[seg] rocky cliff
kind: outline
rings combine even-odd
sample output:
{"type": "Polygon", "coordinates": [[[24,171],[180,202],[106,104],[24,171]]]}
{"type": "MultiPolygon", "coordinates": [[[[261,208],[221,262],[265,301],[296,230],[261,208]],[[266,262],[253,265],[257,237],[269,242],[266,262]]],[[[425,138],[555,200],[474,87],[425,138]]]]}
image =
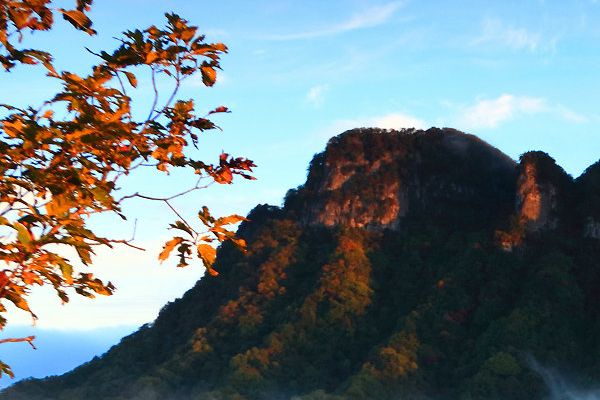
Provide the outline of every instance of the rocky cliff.
{"type": "Polygon", "coordinates": [[[527,231],[534,232],[546,229],[557,229],[562,217],[568,218],[569,208],[573,206],[570,201],[571,195],[574,189],[572,180],[560,166],[556,165],[555,160],[543,152],[528,152],[521,156],[519,167],[519,176],[517,182],[516,205],[516,212],[527,231]]]}
{"type": "Polygon", "coordinates": [[[516,165],[514,161],[493,147],[473,136],[451,129],[432,129],[425,131],[408,130],[402,131],[389,131],[377,129],[360,129],[352,130],[331,139],[323,153],[316,155],[311,164],[306,184],[289,194],[288,204],[299,208],[299,218],[307,225],[364,227],[368,229],[400,229],[405,219],[438,219],[450,224],[466,224],[488,223],[480,219],[502,217],[502,213],[512,211],[516,173],[516,165]],[[464,208],[473,211],[473,218],[464,219],[464,208]]]}

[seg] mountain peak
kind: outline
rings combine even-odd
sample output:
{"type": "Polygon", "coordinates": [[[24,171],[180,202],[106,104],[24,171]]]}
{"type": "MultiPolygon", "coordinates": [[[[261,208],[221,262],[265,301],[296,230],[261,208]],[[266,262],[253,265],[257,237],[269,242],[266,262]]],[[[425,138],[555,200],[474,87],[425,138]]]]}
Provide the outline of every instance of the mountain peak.
{"type": "Polygon", "coordinates": [[[289,194],[288,198],[300,209],[301,220],[308,225],[363,227],[369,229],[399,229],[407,218],[426,215],[451,223],[473,223],[450,212],[440,216],[440,204],[450,208],[467,206],[485,214],[497,214],[498,209],[509,212],[512,208],[512,193],[515,177],[515,162],[498,150],[474,136],[449,128],[432,128],[426,131],[411,129],[397,131],[373,128],[361,128],[348,131],[330,140],[325,151],[316,155],[311,163],[306,184],[289,194]]]}

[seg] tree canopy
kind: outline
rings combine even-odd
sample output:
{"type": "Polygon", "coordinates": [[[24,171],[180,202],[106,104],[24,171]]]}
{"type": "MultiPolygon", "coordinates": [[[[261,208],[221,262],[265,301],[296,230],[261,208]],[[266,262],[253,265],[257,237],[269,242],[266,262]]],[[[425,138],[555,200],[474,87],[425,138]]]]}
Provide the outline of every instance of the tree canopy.
{"type": "MultiPolygon", "coordinates": [[[[243,250],[246,244],[227,227],[244,219],[239,215],[214,218],[205,206],[199,211],[197,225],[184,220],[168,201],[213,183],[230,184],[235,175],[252,180],[253,161],[223,153],[213,162],[193,158],[192,146],[199,149],[201,132],[218,128],[209,118],[212,114],[230,112],[226,106],[218,106],[205,115],[199,115],[194,99],[179,99],[179,89],[192,75],[199,74],[204,85],[209,87],[215,84],[221,56],[228,51],[224,43],[208,43],[198,29],[176,14],[167,14],[165,27],[154,26],[124,32],[116,49],[111,51],[88,51],[98,56],[88,75],[57,70],[51,53],[39,49],[21,48],[21,38],[28,32],[52,30],[56,16],[61,16],[77,29],[91,35],[97,34],[88,15],[93,0],[77,0],[74,9],[55,8],[51,0],[4,1],[0,2],[0,63],[7,73],[26,64],[44,68],[49,80],[59,80],[62,89],[41,104],[23,108],[0,103],[0,223],[2,235],[0,246],[0,329],[5,328],[7,301],[36,317],[28,305],[27,296],[34,285],[51,285],[62,300],[67,303],[70,289],[83,296],[110,295],[115,288],[111,283],[101,281],[87,270],[79,271],[74,261],[66,256],[65,248],[74,249],[80,262],[87,266],[92,264],[95,247],[121,244],[136,247],[131,241],[98,235],[89,225],[89,218],[94,214],[111,213],[127,219],[122,210],[123,202],[134,197],[163,202],[180,218],[170,226],[183,233],[166,243],[159,257],[163,261],[175,250],[179,257],[179,266],[187,266],[194,253],[203,262],[209,273],[216,274],[212,267],[216,252],[211,243],[229,241],[243,250]],[[139,193],[125,194],[119,185],[125,176],[138,169],[154,169],[160,174],[175,169],[193,170],[198,179],[178,193],[162,198],[139,193]],[[152,105],[145,117],[139,118],[132,111],[132,100],[127,91],[137,86],[139,73],[149,73],[154,96],[152,105]],[[170,80],[172,87],[164,103],[159,102],[158,78],[170,80]]],[[[0,373],[12,374],[9,367],[1,363],[0,373]]],[[[0,341],[32,341],[32,337],[0,341]]]]}

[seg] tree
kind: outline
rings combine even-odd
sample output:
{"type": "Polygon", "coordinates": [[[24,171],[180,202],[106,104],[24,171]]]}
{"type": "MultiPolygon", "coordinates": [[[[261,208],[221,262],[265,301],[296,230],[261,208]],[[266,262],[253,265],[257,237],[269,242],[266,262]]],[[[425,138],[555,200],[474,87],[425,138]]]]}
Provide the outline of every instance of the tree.
{"type": "MultiPolygon", "coordinates": [[[[110,212],[126,219],[121,207],[125,200],[135,197],[164,202],[180,219],[170,226],[184,233],[166,243],[159,257],[163,261],[175,249],[179,255],[179,266],[188,265],[193,252],[201,259],[210,274],[216,274],[212,267],[216,252],[211,243],[229,241],[243,250],[246,244],[226,227],[241,221],[243,217],[235,215],[215,219],[205,206],[198,214],[201,230],[184,219],[168,202],[173,198],[205,187],[212,183],[231,184],[234,174],[251,180],[252,161],[222,153],[215,164],[190,158],[190,144],[198,148],[201,133],[218,127],[207,118],[212,114],[230,111],[221,105],[202,117],[196,114],[194,101],[179,99],[177,95],[182,84],[194,74],[200,74],[205,87],[215,83],[221,55],[228,51],[223,43],[207,43],[196,27],[174,14],[166,14],[166,26],[124,32],[117,50],[94,52],[99,61],[86,76],[55,69],[51,54],[42,50],[18,48],[23,32],[51,30],[56,16],[60,15],[77,29],[93,36],[92,22],[87,15],[93,0],[77,0],[74,10],[52,8],[52,0],[0,0],[0,63],[7,72],[25,63],[45,68],[48,78],[60,81],[62,89],[53,97],[37,107],[20,108],[5,104],[0,105],[0,229],[3,235],[0,245],[0,260],[4,262],[0,274],[0,330],[6,326],[6,301],[35,316],[27,303],[27,296],[34,285],[51,285],[62,301],[68,302],[68,288],[83,296],[109,295],[115,290],[111,282],[102,282],[91,273],[79,271],[65,254],[65,248],[74,249],[83,265],[91,265],[95,247],[121,244],[137,247],[129,241],[97,235],[88,224],[91,215],[110,212]],[[162,198],[139,194],[124,195],[116,183],[135,169],[154,168],[161,174],[176,168],[192,169],[199,177],[193,186],[170,197],[162,198]],[[150,75],[155,97],[146,118],[137,120],[131,109],[132,100],[127,93],[127,86],[136,87],[138,71],[146,69],[150,75]],[[173,88],[164,104],[159,104],[159,93],[156,82],[159,78],[171,80],[173,88]]],[[[0,340],[0,342],[25,341],[32,344],[33,337],[0,340]]],[[[0,361],[0,373],[13,374],[8,366],[0,361]]]]}

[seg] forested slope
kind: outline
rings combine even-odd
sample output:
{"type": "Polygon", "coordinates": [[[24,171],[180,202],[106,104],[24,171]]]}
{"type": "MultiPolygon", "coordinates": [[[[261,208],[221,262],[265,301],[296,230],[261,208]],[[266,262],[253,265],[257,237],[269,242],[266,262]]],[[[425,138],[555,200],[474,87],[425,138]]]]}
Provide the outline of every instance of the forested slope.
{"type": "Polygon", "coordinates": [[[531,360],[569,371],[584,384],[600,381],[600,263],[600,164],[595,164],[574,181],[544,152],[527,152],[518,163],[477,138],[451,129],[403,132],[358,128],[332,139],[323,153],[314,156],[306,184],[289,192],[283,207],[260,205],[252,211],[238,233],[248,241],[248,254],[226,245],[220,247],[215,267],[221,275],[204,277],[179,300],[165,306],[154,323],[145,326],[103,355],[63,376],[22,382],[1,393],[1,399],[292,399],[386,399],[409,398],[454,399],[544,399],[548,390],[530,365],[531,360]]]}

